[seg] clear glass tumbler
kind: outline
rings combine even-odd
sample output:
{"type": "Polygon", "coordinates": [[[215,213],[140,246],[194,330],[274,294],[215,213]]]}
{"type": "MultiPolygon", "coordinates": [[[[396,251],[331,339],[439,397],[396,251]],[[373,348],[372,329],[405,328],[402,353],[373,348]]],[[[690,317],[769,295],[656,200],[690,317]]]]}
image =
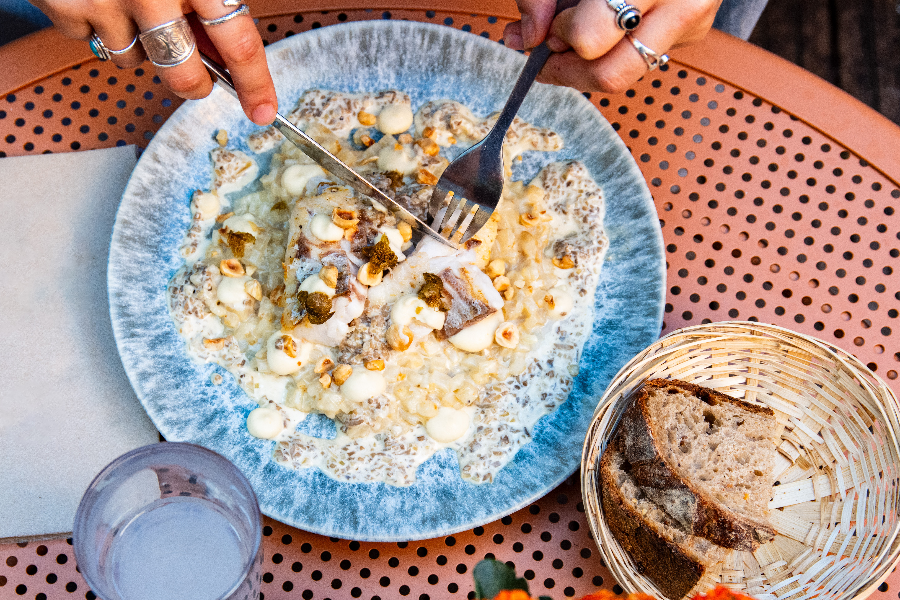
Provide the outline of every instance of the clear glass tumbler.
{"type": "Polygon", "coordinates": [[[255,600],[259,597],[261,561],[261,519],[257,499],[246,477],[224,457],[202,447],[185,443],[164,442],[136,449],[118,458],[102,470],[87,489],[77,510],[73,533],[74,552],[82,575],[95,594],[106,600],[169,600],[175,598],[197,600],[255,600]]]}

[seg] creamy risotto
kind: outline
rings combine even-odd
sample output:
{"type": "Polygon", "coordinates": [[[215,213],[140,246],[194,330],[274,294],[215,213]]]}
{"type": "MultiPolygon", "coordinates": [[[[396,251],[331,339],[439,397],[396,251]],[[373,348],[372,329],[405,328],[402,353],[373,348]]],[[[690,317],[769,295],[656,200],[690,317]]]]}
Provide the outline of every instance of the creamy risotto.
{"type": "MultiPolygon", "coordinates": [[[[462,478],[473,483],[488,483],[530,438],[536,421],[561,405],[570,391],[583,345],[592,328],[594,295],[607,244],[603,229],[604,195],[581,162],[551,162],[529,183],[507,179],[501,204],[483,229],[457,251],[426,237],[414,247],[409,225],[322,170],[272,128],[251,135],[247,142],[254,153],[274,151],[268,172],[261,176],[254,157],[229,147],[226,131],[217,134],[220,147],[212,152],[212,189],[196,191],[190,204],[192,222],[180,249],[185,261],[168,288],[170,312],[191,356],[224,367],[259,405],[246,419],[252,436],[274,441],[274,460],[291,469],[317,468],[340,481],[409,485],[415,481],[417,467],[440,449],[451,448],[458,457],[462,478]],[[338,435],[328,440],[297,432],[297,424],[312,412],[334,419],[338,435]]],[[[452,100],[430,101],[413,113],[408,95],[398,91],[358,94],[314,90],[306,92],[288,118],[419,218],[425,218],[431,191],[448,162],[441,150],[457,145],[465,148],[485,136],[494,120],[475,117],[466,107],[452,100]]],[[[551,152],[563,147],[558,134],[516,119],[508,132],[504,149],[507,166],[525,150],[551,152]]]]}

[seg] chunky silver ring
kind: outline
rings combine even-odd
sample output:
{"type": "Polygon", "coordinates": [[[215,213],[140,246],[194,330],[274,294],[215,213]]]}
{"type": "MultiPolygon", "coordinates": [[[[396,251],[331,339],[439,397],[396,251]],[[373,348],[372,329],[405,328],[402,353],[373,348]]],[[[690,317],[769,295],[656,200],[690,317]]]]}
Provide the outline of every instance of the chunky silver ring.
{"type": "Polygon", "coordinates": [[[635,30],[640,24],[642,17],[641,11],[635,6],[628,4],[626,0],[606,0],[610,8],[616,12],[616,24],[619,29],[628,32],[635,30]]]}
{"type": "Polygon", "coordinates": [[[649,70],[652,71],[658,67],[666,64],[669,60],[669,56],[666,53],[661,55],[652,50],[642,43],[629,32],[627,36],[635,48],[644,60],[647,65],[649,70]]]}
{"type": "Polygon", "coordinates": [[[245,15],[249,15],[249,7],[245,4],[240,4],[237,9],[227,14],[217,18],[211,19],[205,19],[198,15],[198,18],[204,26],[213,26],[221,24],[239,16],[245,15]]]}
{"type": "Polygon", "coordinates": [[[89,46],[93,54],[101,61],[107,61],[111,59],[111,55],[110,51],[95,32],[92,32],[89,39],[89,46]]]}
{"type": "Polygon", "coordinates": [[[141,33],[139,37],[148,57],[155,66],[162,67],[169,67],[181,64],[188,60],[196,48],[196,43],[187,21],[183,16],[172,21],[159,25],[141,33]]]}

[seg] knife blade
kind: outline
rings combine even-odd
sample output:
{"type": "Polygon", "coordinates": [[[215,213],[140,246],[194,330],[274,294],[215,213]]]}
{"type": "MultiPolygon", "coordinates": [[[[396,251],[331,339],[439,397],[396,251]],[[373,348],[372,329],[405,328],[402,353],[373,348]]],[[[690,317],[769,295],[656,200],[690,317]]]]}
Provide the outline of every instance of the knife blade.
{"type": "MultiPolygon", "coordinates": [[[[413,231],[413,242],[418,242],[422,235],[428,235],[438,241],[455,249],[457,245],[442,236],[372,184],[349,166],[296,126],[280,113],[276,112],[274,127],[316,163],[340,179],[357,192],[367,197],[377,205],[386,209],[390,207],[396,216],[409,224],[413,231]]],[[[227,69],[201,51],[198,51],[201,61],[224,89],[237,99],[237,95],[231,76],[227,69]]]]}

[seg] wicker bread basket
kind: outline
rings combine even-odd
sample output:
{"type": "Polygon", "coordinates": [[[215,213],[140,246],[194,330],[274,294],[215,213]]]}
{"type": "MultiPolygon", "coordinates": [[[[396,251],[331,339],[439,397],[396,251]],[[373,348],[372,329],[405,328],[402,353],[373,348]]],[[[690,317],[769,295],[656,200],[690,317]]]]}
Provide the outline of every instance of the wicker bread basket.
{"type": "Polygon", "coordinates": [[[604,518],[598,486],[600,458],[633,392],[648,378],[676,378],[718,390],[731,396],[766,405],[775,411],[780,439],[769,515],[778,535],[754,552],[729,551],[724,561],[709,569],[690,595],[721,584],[764,600],[849,599],[870,594],[891,572],[900,555],[898,511],[900,507],[899,463],[900,412],[895,394],[855,357],[816,339],[775,326],[749,322],[722,322],[682,329],[665,336],[632,359],[615,377],[598,405],[585,442],[581,470],[584,503],[591,530],[607,566],[624,589],[665,598],[650,580],[641,574],[613,536],[604,518]]]}

